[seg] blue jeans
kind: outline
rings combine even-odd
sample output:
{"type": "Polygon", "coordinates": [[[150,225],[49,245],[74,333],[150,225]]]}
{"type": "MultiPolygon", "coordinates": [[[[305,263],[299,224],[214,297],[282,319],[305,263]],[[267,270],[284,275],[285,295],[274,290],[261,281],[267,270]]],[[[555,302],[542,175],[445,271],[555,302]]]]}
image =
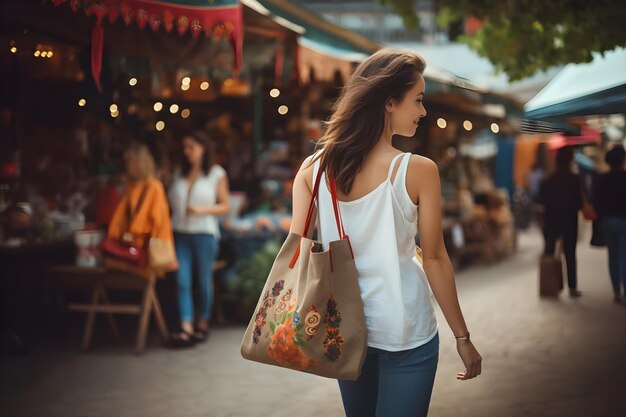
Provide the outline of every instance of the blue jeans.
{"type": "Polygon", "coordinates": [[[209,320],[213,305],[213,264],[217,255],[218,243],[215,237],[210,234],[197,234],[175,233],[175,244],[179,267],[177,272],[178,298],[180,321],[194,322],[194,310],[192,296],[192,274],[194,267],[198,277],[200,293],[199,318],[205,320],[209,320]]]}
{"type": "Polygon", "coordinates": [[[438,362],[439,346],[439,338],[438,333],[433,339],[424,345],[408,350],[396,352],[391,352],[369,347],[361,375],[357,381],[338,381],[345,411],[347,417],[423,417],[427,416],[432,391],[438,362]]]}
{"type": "Polygon", "coordinates": [[[623,288],[623,294],[626,295],[626,218],[620,217],[608,217],[604,219],[604,227],[606,242],[608,247],[609,267],[610,275],[614,292],[617,296],[621,293],[620,288],[620,281],[623,288]]]}

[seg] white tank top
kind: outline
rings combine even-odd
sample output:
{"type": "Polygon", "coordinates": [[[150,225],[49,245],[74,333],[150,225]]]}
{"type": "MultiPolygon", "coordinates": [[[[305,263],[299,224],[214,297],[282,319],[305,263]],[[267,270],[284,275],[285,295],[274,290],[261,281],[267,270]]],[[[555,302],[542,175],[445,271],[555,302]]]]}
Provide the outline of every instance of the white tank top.
{"type": "MultiPolygon", "coordinates": [[[[368,194],[354,201],[339,202],[344,227],[353,248],[368,332],[368,346],[389,351],[398,351],[416,348],[430,341],[438,333],[438,326],[431,301],[431,292],[424,270],[415,257],[415,238],[417,234],[417,207],[412,201],[406,189],[406,173],[411,153],[405,153],[393,158],[386,180],[368,194]],[[402,158],[393,183],[391,178],[396,162],[402,158]]],[[[326,183],[326,176],[323,172],[318,197],[318,225],[319,239],[327,251],[329,242],[339,239],[332,204],[331,194],[326,183]]],[[[318,174],[319,160],[314,165],[313,179],[318,174]]]]}

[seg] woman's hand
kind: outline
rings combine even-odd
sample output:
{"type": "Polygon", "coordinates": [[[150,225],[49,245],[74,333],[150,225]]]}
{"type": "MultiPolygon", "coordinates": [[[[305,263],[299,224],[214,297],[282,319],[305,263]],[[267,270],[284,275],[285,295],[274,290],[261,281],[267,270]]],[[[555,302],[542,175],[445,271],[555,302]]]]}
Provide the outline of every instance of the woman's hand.
{"type": "Polygon", "coordinates": [[[457,372],[457,379],[462,381],[471,379],[481,374],[481,368],[482,358],[470,340],[460,339],[457,342],[457,351],[465,366],[466,370],[463,372],[457,372]]]}
{"type": "Polygon", "coordinates": [[[191,205],[191,204],[187,206],[187,215],[191,215],[191,216],[195,215],[197,216],[209,214],[206,212],[208,212],[207,208],[202,207],[195,205],[191,205]]]}

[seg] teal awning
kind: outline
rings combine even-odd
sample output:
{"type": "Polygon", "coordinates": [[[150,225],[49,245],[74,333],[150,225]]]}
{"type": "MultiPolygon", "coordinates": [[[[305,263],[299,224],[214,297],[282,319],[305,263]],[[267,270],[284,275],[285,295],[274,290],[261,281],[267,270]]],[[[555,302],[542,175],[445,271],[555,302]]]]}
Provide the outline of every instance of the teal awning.
{"type": "Polygon", "coordinates": [[[298,39],[298,43],[302,46],[335,58],[353,62],[361,62],[368,58],[370,54],[359,52],[349,49],[342,48],[335,45],[317,41],[305,36],[303,36],[298,39]]]}
{"type": "Polygon", "coordinates": [[[561,118],[575,116],[610,114],[626,114],[626,48],[618,48],[602,55],[596,53],[592,62],[584,64],[569,64],[531,100],[524,106],[526,118],[538,119],[561,118]]]}
{"type": "MultiPolygon", "coordinates": [[[[306,32],[301,35],[300,41],[302,45],[326,54],[350,61],[358,62],[362,61],[367,57],[383,47],[383,46],[352,31],[336,25],[327,21],[321,16],[310,10],[291,2],[287,2],[283,0],[254,0],[273,14],[304,28],[306,32]]],[[[244,4],[249,3],[245,0],[244,4]]]]}

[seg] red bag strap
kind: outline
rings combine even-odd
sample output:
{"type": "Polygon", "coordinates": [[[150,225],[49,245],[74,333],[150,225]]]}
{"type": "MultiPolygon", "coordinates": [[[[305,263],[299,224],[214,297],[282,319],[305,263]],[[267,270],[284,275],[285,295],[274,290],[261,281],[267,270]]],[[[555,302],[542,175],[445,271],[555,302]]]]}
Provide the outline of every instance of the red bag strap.
{"type": "Polygon", "coordinates": [[[307,236],[310,228],[314,210],[315,208],[315,201],[318,194],[321,180],[321,176],[323,172],[320,168],[318,171],[315,181],[309,206],[305,223],[305,227],[302,235],[303,237],[307,236]]]}
{"type": "MultiPolygon", "coordinates": [[[[339,208],[339,203],[337,197],[336,182],[333,174],[331,173],[329,177],[330,188],[335,216],[336,221],[339,235],[341,239],[345,239],[348,243],[352,258],[354,259],[354,252],[348,235],[346,235],[343,223],[341,216],[341,212],[339,208]]],[[[333,270],[332,261],[332,252],[331,255],[331,271],[333,270]]]]}
{"type": "MultiPolygon", "coordinates": [[[[337,197],[336,184],[333,173],[329,175],[329,180],[331,196],[339,237],[342,239],[348,239],[348,237],[345,233],[340,213],[337,197]]],[[[318,170],[313,189],[305,223],[305,227],[303,232],[302,237],[306,237],[311,226],[313,214],[315,207],[315,201],[318,197],[321,178],[323,172],[322,168],[318,170]]],[[[300,250],[300,245],[298,245],[290,263],[290,268],[293,268],[299,256],[300,250]]],[[[352,249],[350,244],[350,249],[353,255],[352,249]]]]}

